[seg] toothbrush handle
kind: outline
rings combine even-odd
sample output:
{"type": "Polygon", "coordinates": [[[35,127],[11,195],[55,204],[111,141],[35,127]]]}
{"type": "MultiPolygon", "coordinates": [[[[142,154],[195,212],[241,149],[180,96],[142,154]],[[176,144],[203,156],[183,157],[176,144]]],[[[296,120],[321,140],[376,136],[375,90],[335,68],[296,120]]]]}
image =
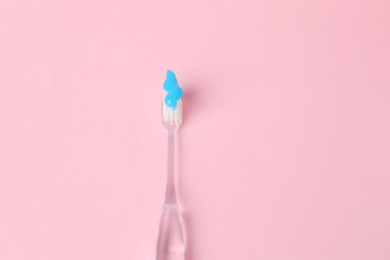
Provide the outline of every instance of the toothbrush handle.
{"type": "Polygon", "coordinates": [[[183,229],[183,225],[179,209],[176,204],[164,204],[160,222],[160,227],[158,240],[157,245],[157,260],[185,260],[185,245],[183,229]]]}

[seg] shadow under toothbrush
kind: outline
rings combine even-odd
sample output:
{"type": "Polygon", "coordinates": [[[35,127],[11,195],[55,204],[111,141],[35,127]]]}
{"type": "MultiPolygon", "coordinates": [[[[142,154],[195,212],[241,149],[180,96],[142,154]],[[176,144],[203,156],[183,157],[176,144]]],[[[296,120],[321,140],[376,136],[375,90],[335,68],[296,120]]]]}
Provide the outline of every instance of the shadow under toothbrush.
{"type": "Polygon", "coordinates": [[[186,243],[185,260],[192,260],[197,258],[194,256],[193,249],[194,248],[193,243],[191,237],[194,233],[193,234],[194,229],[192,227],[192,222],[191,215],[189,214],[185,211],[183,211],[182,218],[183,216],[183,220],[185,227],[186,243]]]}
{"type": "Polygon", "coordinates": [[[183,166],[183,158],[182,154],[184,150],[181,148],[183,147],[181,139],[182,135],[181,135],[179,130],[177,134],[178,139],[177,144],[178,155],[177,172],[178,170],[177,179],[177,183],[179,183],[177,191],[179,195],[179,200],[181,211],[181,215],[184,226],[184,232],[186,245],[185,256],[185,260],[191,260],[196,259],[193,248],[194,248],[193,240],[192,237],[196,236],[195,232],[193,228],[193,220],[192,216],[191,211],[188,206],[187,199],[188,193],[185,192],[184,181],[186,172],[183,166]]]}
{"type": "Polygon", "coordinates": [[[193,87],[187,85],[184,93],[182,98],[183,102],[182,104],[183,106],[183,123],[180,127],[180,129],[186,128],[186,121],[189,119],[193,118],[196,113],[197,113],[196,109],[197,105],[200,101],[199,100],[199,92],[195,89],[197,88],[193,87]]]}
{"type": "Polygon", "coordinates": [[[181,200],[180,200],[182,211],[182,215],[184,226],[184,230],[186,238],[186,245],[185,260],[191,260],[196,259],[194,252],[193,236],[196,236],[195,229],[192,228],[194,223],[192,217],[191,210],[187,206],[187,199],[188,194],[184,186],[186,182],[186,171],[184,166],[185,164],[185,160],[183,155],[185,152],[185,142],[183,132],[186,128],[186,122],[187,122],[196,115],[199,102],[199,98],[197,88],[190,85],[185,85],[185,91],[183,97],[183,123],[180,127],[177,133],[177,139],[178,161],[177,167],[178,175],[177,173],[178,192],[180,195],[181,200]]]}

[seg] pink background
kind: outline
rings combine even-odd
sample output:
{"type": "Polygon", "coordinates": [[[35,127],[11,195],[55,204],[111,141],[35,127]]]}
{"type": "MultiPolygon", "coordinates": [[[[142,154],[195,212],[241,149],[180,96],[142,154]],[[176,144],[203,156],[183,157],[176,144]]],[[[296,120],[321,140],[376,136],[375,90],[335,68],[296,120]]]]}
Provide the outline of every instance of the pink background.
{"type": "Polygon", "coordinates": [[[164,76],[167,67],[176,72],[185,92],[184,102],[185,120],[180,132],[180,164],[179,189],[188,232],[188,260],[235,260],[239,259],[294,260],[390,260],[390,1],[322,1],[196,0],[187,1],[127,0],[94,1],[90,0],[28,1],[0,0],[0,260],[137,260],[154,259],[154,250],[165,181],[165,133],[160,122],[160,109],[164,76]]]}

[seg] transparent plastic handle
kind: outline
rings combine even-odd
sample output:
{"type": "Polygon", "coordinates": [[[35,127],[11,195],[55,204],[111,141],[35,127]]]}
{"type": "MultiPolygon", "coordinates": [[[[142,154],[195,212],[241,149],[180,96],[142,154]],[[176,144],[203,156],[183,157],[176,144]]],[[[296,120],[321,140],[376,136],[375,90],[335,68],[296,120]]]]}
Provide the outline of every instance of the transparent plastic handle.
{"type": "Polygon", "coordinates": [[[185,260],[185,246],[183,226],[182,220],[179,211],[178,207],[175,205],[164,205],[162,214],[161,218],[159,234],[157,245],[157,260],[185,260]]]}

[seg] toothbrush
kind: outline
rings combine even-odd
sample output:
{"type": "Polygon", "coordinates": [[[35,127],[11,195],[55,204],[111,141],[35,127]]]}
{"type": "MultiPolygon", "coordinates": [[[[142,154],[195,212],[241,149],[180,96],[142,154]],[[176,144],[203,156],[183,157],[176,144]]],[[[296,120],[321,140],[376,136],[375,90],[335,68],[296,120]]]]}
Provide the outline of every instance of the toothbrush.
{"type": "Polygon", "coordinates": [[[176,76],[171,70],[167,70],[166,79],[163,86],[164,88],[164,97],[162,107],[162,124],[167,129],[168,137],[168,148],[167,181],[165,199],[162,209],[157,246],[156,260],[185,260],[185,249],[184,230],[175,185],[175,139],[176,131],[182,122],[182,103],[181,99],[182,95],[182,91],[177,81],[176,76]]]}

